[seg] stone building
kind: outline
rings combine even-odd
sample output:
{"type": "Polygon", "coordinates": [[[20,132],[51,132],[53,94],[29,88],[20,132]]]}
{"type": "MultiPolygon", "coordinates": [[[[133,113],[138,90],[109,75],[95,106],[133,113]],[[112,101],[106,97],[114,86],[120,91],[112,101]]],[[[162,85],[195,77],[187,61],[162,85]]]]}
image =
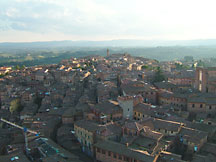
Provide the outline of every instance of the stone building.
{"type": "Polygon", "coordinates": [[[123,118],[128,119],[133,119],[133,103],[134,101],[132,96],[120,96],[122,97],[118,97],[118,101],[120,106],[123,110],[123,118]]]}
{"type": "Polygon", "coordinates": [[[206,92],[207,93],[211,92],[215,93],[216,91],[216,67],[200,68],[200,67],[196,69],[195,82],[195,88],[202,92],[206,92]]]}

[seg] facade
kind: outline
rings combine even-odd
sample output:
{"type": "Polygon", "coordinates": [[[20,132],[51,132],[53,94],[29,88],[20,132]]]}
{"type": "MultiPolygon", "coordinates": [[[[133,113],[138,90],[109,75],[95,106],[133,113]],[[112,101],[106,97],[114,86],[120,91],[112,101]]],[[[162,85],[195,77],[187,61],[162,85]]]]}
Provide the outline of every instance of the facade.
{"type": "Polygon", "coordinates": [[[179,132],[180,140],[181,141],[185,144],[188,145],[188,150],[193,151],[191,152],[198,151],[199,151],[202,146],[207,142],[208,133],[204,132],[189,128],[185,127],[182,127],[181,131],[179,132]]]}
{"type": "Polygon", "coordinates": [[[205,113],[210,115],[210,116],[215,114],[216,112],[216,96],[213,94],[201,94],[199,95],[193,96],[188,99],[187,108],[189,112],[200,113],[205,113]]]}
{"type": "Polygon", "coordinates": [[[123,113],[122,109],[118,104],[118,102],[112,101],[108,101],[106,102],[100,103],[96,105],[92,108],[92,112],[95,116],[95,120],[101,123],[106,123],[112,121],[116,121],[122,119],[123,113]]]}
{"type": "Polygon", "coordinates": [[[202,92],[206,92],[207,93],[211,92],[215,93],[216,91],[216,69],[215,67],[201,68],[200,67],[196,69],[195,84],[195,88],[202,92]]]}
{"type": "Polygon", "coordinates": [[[132,96],[120,96],[122,97],[118,97],[118,101],[120,106],[123,110],[123,118],[128,119],[133,119],[133,101],[134,103],[133,98],[132,96]]]}
{"type": "Polygon", "coordinates": [[[157,106],[152,105],[144,103],[141,103],[137,105],[134,108],[134,119],[137,120],[142,120],[149,117],[161,118],[165,116],[165,114],[166,110],[162,108],[160,108],[157,106]]]}
{"type": "Polygon", "coordinates": [[[86,153],[91,156],[93,156],[94,151],[93,149],[93,145],[96,141],[96,132],[99,128],[99,126],[97,124],[90,121],[85,120],[81,120],[74,123],[74,127],[75,135],[78,140],[82,146],[82,151],[86,153]]]}
{"type": "Polygon", "coordinates": [[[160,132],[161,133],[166,136],[174,136],[178,134],[181,129],[181,123],[177,122],[168,121],[166,120],[156,119],[153,121],[154,127],[154,131],[160,132]]]}
{"type": "Polygon", "coordinates": [[[125,161],[130,162],[153,162],[155,158],[155,157],[148,155],[142,152],[142,153],[131,149],[129,148],[125,145],[118,143],[110,141],[100,141],[94,145],[95,149],[96,158],[97,162],[109,162],[113,161],[117,162],[121,162],[125,161]]]}

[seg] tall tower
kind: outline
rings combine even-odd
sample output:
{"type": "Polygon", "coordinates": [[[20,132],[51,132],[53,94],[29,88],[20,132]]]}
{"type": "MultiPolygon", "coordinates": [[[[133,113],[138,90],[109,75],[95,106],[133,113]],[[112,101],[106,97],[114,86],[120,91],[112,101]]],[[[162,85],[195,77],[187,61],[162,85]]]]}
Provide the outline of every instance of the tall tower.
{"type": "Polygon", "coordinates": [[[133,97],[131,96],[121,96],[121,97],[119,96],[117,100],[118,100],[119,104],[119,105],[123,110],[123,118],[128,119],[133,119],[133,97]]]}
{"type": "Polygon", "coordinates": [[[109,57],[109,49],[107,49],[107,57],[109,57]]]}

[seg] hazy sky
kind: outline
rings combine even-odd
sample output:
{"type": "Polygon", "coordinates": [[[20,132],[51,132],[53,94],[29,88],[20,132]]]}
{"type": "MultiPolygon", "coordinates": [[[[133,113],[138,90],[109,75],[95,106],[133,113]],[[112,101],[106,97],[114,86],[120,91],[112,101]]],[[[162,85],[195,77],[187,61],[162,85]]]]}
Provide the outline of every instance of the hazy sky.
{"type": "Polygon", "coordinates": [[[98,40],[121,39],[173,39],[177,40],[182,39],[199,39],[216,38],[216,23],[215,19],[216,13],[216,0],[0,0],[0,42],[22,41],[37,41],[60,40],[98,40]]]}

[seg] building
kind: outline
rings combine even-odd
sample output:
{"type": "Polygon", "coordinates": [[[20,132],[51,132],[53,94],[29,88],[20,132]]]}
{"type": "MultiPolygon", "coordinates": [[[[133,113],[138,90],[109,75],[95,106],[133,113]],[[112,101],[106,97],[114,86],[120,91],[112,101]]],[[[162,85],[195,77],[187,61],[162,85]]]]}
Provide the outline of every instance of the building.
{"type": "Polygon", "coordinates": [[[190,128],[184,127],[183,126],[179,133],[180,139],[184,144],[188,145],[188,150],[193,151],[199,151],[202,146],[207,142],[208,133],[206,132],[201,131],[190,128]]]}
{"type": "Polygon", "coordinates": [[[74,127],[75,135],[79,142],[81,143],[82,147],[82,151],[88,154],[88,155],[93,156],[93,144],[97,143],[96,142],[96,131],[99,130],[100,126],[97,124],[93,122],[85,120],[81,120],[74,123],[74,127]]]}
{"type": "Polygon", "coordinates": [[[196,69],[195,82],[195,88],[202,92],[206,92],[207,93],[211,92],[215,93],[216,91],[216,67],[212,67],[204,68],[199,67],[196,69]]]}
{"type": "Polygon", "coordinates": [[[123,110],[123,118],[128,119],[133,119],[133,104],[134,100],[132,96],[120,96],[122,97],[118,97],[118,101],[120,106],[123,110]]]}
{"type": "Polygon", "coordinates": [[[94,145],[95,149],[96,160],[102,162],[109,162],[113,161],[120,162],[126,161],[131,162],[153,162],[155,158],[156,157],[151,156],[144,152],[139,152],[132,149],[131,149],[125,145],[116,142],[108,141],[100,141],[94,145]]]}
{"type": "Polygon", "coordinates": [[[139,104],[134,107],[134,119],[137,120],[142,120],[148,117],[162,118],[166,116],[166,109],[160,108],[158,107],[160,106],[155,106],[150,104],[142,103],[139,104]]]}
{"type": "Polygon", "coordinates": [[[106,123],[112,121],[116,121],[122,119],[122,115],[123,113],[122,109],[118,104],[118,102],[112,101],[105,101],[107,102],[100,103],[95,105],[92,109],[92,111],[95,116],[95,120],[101,123],[106,123]]]}
{"type": "Polygon", "coordinates": [[[189,98],[188,97],[187,108],[189,112],[201,113],[205,113],[209,115],[210,116],[214,115],[216,112],[216,96],[213,94],[208,94],[210,93],[206,94],[207,93],[203,94],[199,94],[192,96],[189,98]]]}
{"type": "Polygon", "coordinates": [[[109,49],[107,49],[107,57],[109,57],[109,49]]]}

